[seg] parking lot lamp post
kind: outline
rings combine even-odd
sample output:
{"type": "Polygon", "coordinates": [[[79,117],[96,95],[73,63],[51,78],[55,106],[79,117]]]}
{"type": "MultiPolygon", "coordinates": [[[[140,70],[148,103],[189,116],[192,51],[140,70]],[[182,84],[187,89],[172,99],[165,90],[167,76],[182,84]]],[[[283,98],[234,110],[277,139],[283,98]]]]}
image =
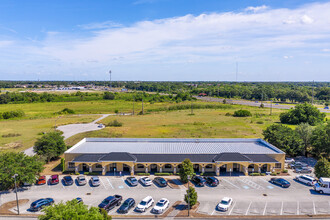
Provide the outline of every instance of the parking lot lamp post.
{"type": "Polygon", "coordinates": [[[17,206],[18,216],[20,214],[19,209],[18,197],[17,190],[16,178],[18,175],[19,174],[15,174],[11,177],[14,178],[15,184],[16,199],[17,206]]]}
{"type": "Polygon", "coordinates": [[[188,182],[188,191],[187,195],[188,197],[188,218],[190,215],[190,193],[189,195],[190,191],[189,192],[190,188],[189,187],[190,175],[187,176],[188,182]]]}

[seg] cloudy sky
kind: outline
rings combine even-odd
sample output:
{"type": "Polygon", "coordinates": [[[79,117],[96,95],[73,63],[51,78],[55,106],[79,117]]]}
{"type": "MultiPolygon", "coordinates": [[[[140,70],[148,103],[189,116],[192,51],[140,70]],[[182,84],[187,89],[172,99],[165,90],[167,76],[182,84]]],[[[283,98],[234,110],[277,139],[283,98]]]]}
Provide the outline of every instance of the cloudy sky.
{"type": "Polygon", "coordinates": [[[143,0],[33,0],[26,1],[13,0],[1,0],[0,9],[0,80],[108,80],[108,70],[112,69],[112,80],[187,80],[236,81],[236,62],[238,65],[238,81],[330,81],[330,1],[292,0],[143,0]]]}

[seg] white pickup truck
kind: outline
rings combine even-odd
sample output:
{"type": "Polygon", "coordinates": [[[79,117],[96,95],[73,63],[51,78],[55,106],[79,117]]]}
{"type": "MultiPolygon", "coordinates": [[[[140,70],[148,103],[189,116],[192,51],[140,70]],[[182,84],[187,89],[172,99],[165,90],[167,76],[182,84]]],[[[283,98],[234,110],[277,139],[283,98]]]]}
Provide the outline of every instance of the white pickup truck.
{"type": "Polygon", "coordinates": [[[325,194],[330,194],[330,178],[321,177],[320,179],[319,177],[319,182],[317,183],[313,186],[314,190],[322,194],[324,193],[325,194]]]}

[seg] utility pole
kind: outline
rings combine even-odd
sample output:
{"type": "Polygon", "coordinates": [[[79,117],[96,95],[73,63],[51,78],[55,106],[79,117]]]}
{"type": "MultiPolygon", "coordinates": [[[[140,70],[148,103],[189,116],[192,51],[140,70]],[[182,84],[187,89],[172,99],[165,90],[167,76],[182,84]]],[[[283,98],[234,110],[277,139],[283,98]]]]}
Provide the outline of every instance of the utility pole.
{"type": "Polygon", "coordinates": [[[112,88],[111,82],[112,84],[111,79],[111,72],[112,74],[111,70],[109,70],[110,80],[110,91],[112,88]]]}
{"type": "Polygon", "coordinates": [[[143,98],[142,101],[142,115],[144,115],[144,107],[143,98]]]}
{"type": "Polygon", "coordinates": [[[312,92],[312,104],[313,106],[314,94],[314,81],[313,79],[312,92]]]}
{"type": "Polygon", "coordinates": [[[11,177],[14,178],[15,184],[16,199],[17,206],[18,216],[20,213],[19,208],[18,197],[17,190],[16,177],[19,175],[17,174],[13,174],[15,175],[11,177]]]}

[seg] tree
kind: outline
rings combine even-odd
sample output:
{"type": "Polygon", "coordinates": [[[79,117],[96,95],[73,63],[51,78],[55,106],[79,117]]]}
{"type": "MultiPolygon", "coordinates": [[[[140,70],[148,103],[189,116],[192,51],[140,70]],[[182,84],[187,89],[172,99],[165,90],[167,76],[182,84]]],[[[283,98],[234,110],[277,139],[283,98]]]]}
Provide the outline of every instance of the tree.
{"type": "Polygon", "coordinates": [[[302,155],[303,151],[304,150],[302,141],[298,136],[296,132],[290,128],[286,126],[279,124],[273,124],[265,129],[263,132],[264,139],[273,145],[284,151],[286,153],[291,156],[302,155]]]}
{"type": "Polygon", "coordinates": [[[70,220],[74,219],[85,220],[93,219],[94,220],[112,220],[111,216],[105,215],[99,211],[99,209],[95,207],[88,208],[88,206],[82,203],[78,203],[78,201],[74,199],[75,200],[69,201],[68,200],[65,204],[62,202],[58,204],[52,205],[54,206],[49,206],[42,210],[45,214],[38,217],[39,220],[49,220],[53,219],[70,220]]]}
{"type": "Polygon", "coordinates": [[[311,140],[312,150],[312,154],[317,157],[319,158],[323,156],[323,157],[328,158],[330,157],[330,122],[327,123],[318,125],[314,130],[313,129],[311,140]]]}
{"type": "Polygon", "coordinates": [[[252,116],[251,112],[247,110],[244,110],[240,109],[242,110],[238,110],[234,112],[233,116],[236,117],[247,117],[252,116]]]}
{"type": "Polygon", "coordinates": [[[189,159],[185,159],[182,163],[182,167],[179,172],[180,178],[183,183],[187,183],[188,181],[188,175],[192,177],[195,173],[194,172],[193,165],[189,159]]]}
{"type": "Polygon", "coordinates": [[[105,93],[104,91],[103,99],[110,100],[114,100],[115,99],[115,95],[113,93],[106,91],[105,93]]]}
{"type": "Polygon", "coordinates": [[[313,126],[320,122],[323,122],[325,117],[325,113],[321,113],[315,106],[305,103],[304,104],[300,104],[296,105],[294,109],[290,109],[288,112],[282,113],[280,115],[280,119],[281,123],[286,124],[291,124],[296,125],[302,123],[307,123],[313,126]]]}
{"type": "Polygon", "coordinates": [[[190,206],[190,207],[194,206],[197,202],[198,197],[197,192],[196,192],[194,187],[189,187],[186,191],[186,193],[184,197],[184,201],[188,204],[189,202],[190,206]],[[189,197],[189,201],[188,203],[188,199],[189,197]]]}
{"type": "Polygon", "coordinates": [[[298,135],[301,140],[303,141],[304,149],[304,155],[307,156],[308,150],[308,146],[309,148],[312,134],[312,127],[307,123],[302,123],[296,127],[295,131],[298,135]]]}
{"type": "Polygon", "coordinates": [[[314,172],[316,176],[316,177],[320,178],[321,177],[330,177],[330,164],[329,160],[323,157],[322,158],[318,160],[314,168],[314,172]]]}
{"type": "Polygon", "coordinates": [[[11,177],[15,174],[19,174],[16,178],[17,184],[20,185],[24,183],[34,183],[36,180],[36,175],[43,171],[43,166],[44,162],[37,156],[28,156],[22,152],[18,153],[14,152],[9,152],[5,153],[0,153],[0,190],[7,190],[14,187],[14,179],[11,177]]]}
{"type": "Polygon", "coordinates": [[[50,132],[45,134],[35,142],[34,151],[39,155],[45,157],[49,163],[50,159],[55,158],[59,156],[64,153],[67,148],[65,144],[63,136],[58,132],[50,132]]]}

